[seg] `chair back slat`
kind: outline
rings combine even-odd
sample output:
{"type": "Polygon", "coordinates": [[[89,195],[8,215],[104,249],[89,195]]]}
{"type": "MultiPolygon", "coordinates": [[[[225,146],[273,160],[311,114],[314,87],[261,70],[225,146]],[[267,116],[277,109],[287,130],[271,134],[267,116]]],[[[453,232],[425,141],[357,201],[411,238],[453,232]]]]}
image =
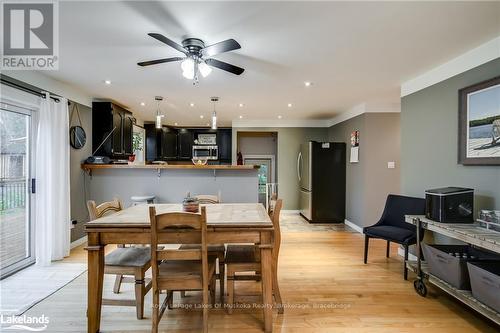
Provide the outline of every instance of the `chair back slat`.
{"type": "Polygon", "coordinates": [[[200,204],[216,204],[220,203],[220,199],[219,196],[213,195],[198,195],[194,197],[199,201],[200,204]]]}
{"type": "Polygon", "coordinates": [[[112,201],[104,202],[99,205],[96,205],[95,201],[91,200],[87,201],[87,207],[89,214],[90,220],[94,220],[102,217],[108,215],[115,213],[122,210],[123,206],[120,200],[115,197],[112,201]]]}
{"type": "Polygon", "coordinates": [[[156,231],[160,231],[163,229],[191,229],[200,230],[202,227],[202,222],[200,218],[200,214],[195,213],[175,212],[173,213],[167,213],[156,216],[156,223],[157,227],[156,231]]]}

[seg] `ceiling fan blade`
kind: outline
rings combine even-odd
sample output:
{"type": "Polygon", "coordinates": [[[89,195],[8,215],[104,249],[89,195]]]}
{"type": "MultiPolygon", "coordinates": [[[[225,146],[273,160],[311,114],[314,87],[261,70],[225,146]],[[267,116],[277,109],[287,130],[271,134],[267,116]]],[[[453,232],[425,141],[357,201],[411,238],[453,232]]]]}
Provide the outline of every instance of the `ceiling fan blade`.
{"type": "Polygon", "coordinates": [[[221,69],[234,74],[239,75],[243,73],[244,69],[240,67],[224,62],[214,59],[206,59],[205,61],[207,65],[221,69]]]}
{"type": "Polygon", "coordinates": [[[166,37],[158,33],[148,33],[148,35],[168,45],[182,53],[187,54],[187,50],[185,49],[180,45],[166,37]]]}
{"type": "Polygon", "coordinates": [[[173,58],[156,59],[158,60],[145,61],[137,63],[140,66],[148,66],[163,63],[178,61],[185,59],[181,57],[171,57],[173,58]]]}
{"type": "Polygon", "coordinates": [[[222,53],[234,50],[239,49],[241,48],[240,44],[235,40],[234,39],[230,39],[223,41],[206,47],[201,50],[201,51],[204,56],[211,56],[222,53]]]}

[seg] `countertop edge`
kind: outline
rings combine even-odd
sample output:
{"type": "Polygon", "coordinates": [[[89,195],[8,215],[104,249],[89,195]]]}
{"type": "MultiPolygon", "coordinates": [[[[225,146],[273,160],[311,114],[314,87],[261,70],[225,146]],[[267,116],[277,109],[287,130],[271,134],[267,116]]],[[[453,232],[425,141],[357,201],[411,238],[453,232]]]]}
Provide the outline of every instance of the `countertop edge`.
{"type": "Polygon", "coordinates": [[[160,169],[176,169],[180,170],[184,169],[195,170],[253,170],[261,168],[257,165],[204,165],[202,166],[185,164],[187,165],[173,165],[151,164],[90,164],[82,163],[80,167],[84,170],[107,169],[151,169],[155,170],[160,169]]]}

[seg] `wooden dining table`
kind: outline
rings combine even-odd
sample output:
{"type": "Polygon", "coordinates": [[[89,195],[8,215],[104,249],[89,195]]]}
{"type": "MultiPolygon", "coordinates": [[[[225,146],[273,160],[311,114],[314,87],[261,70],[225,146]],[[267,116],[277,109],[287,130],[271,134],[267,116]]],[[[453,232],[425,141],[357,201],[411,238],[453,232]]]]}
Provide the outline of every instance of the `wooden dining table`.
{"type": "MultiPolygon", "coordinates": [[[[160,204],[148,205],[144,204],[131,207],[110,215],[89,222],[84,226],[88,236],[88,303],[87,313],[89,333],[99,332],[100,327],[104,270],[104,247],[109,244],[150,244],[151,240],[148,206],[155,206],[157,214],[182,211],[182,204],[160,204]]],[[[263,205],[256,203],[247,203],[243,204],[215,204],[206,206],[207,218],[207,244],[252,243],[259,244],[261,259],[261,278],[263,297],[263,302],[262,306],[265,332],[272,332],[272,311],[273,303],[272,280],[272,243],[273,225],[263,205]]],[[[170,243],[168,233],[162,233],[159,237],[159,243],[170,243]]],[[[189,233],[185,233],[185,243],[194,242],[189,233]]]]}

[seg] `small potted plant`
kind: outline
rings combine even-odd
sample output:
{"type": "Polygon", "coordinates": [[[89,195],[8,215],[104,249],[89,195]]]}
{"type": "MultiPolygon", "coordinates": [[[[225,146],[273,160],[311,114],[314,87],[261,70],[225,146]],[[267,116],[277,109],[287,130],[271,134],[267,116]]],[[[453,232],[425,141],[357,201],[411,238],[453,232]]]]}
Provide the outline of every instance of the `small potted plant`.
{"type": "Polygon", "coordinates": [[[136,155],[134,154],[138,151],[142,151],[143,149],[143,144],[142,146],[143,139],[141,133],[133,133],[132,142],[133,154],[129,156],[129,162],[134,162],[135,160],[136,155]]]}

